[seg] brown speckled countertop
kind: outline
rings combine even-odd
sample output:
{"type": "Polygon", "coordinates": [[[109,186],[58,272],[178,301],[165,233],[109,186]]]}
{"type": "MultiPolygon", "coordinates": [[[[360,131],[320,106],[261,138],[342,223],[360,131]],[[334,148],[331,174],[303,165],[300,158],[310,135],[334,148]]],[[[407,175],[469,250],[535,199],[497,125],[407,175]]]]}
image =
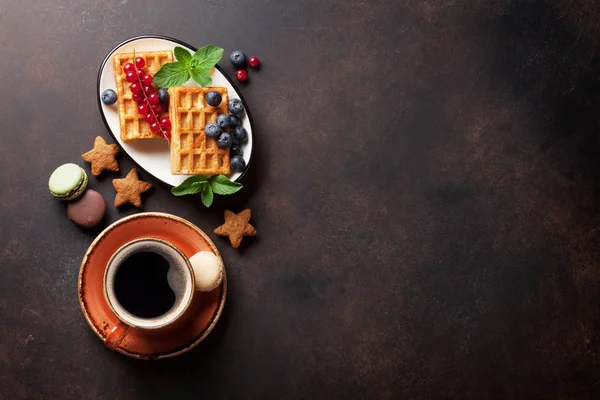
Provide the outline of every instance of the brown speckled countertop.
{"type": "MultiPolygon", "coordinates": [[[[204,1],[128,0],[35,2],[0,0],[0,399],[498,399],[600,399],[600,52],[600,3],[594,0],[204,1]],[[135,35],[159,33],[199,46],[209,43],[259,56],[264,67],[241,89],[252,111],[255,127],[253,160],[243,191],[204,210],[199,198],[173,198],[167,188],[142,171],[140,177],[156,186],[145,200],[145,210],[174,213],[195,223],[215,240],[228,267],[229,291],[223,317],[207,340],[187,355],[159,362],[141,362],[108,351],[87,326],[76,299],[78,264],[96,233],[80,231],[66,218],[66,206],[49,195],[46,182],[53,168],[68,161],[86,165],[79,155],[90,149],[96,134],[109,139],[96,103],[96,74],[103,57],[119,42],[135,35]],[[236,249],[212,233],[227,206],[237,211],[250,207],[259,236],[236,249]]],[[[90,179],[90,186],[113,202],[112,174],[90,179]]],[[[138,211],[132,207],[118,211],[110,205],[108,223],[138,211]]],[[[120,155],[121,177],[134,165],[126,155],[120,155]]],[[[220,63],[230,75],[233,69],[225,59],[220,63]]]]}

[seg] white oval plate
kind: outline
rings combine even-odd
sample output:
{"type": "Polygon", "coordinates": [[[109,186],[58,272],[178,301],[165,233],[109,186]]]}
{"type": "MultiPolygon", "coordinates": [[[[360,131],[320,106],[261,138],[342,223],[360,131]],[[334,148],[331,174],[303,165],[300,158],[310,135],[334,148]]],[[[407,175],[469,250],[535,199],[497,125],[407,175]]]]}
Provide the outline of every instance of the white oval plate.
{"type": "MultiPolygon", "coordinates": [[[[113,70],[112,56],[116,53],[132,53],[134,49],[139,52],[149,51],[172,50],[177,46],[182,47],[194,53],[197,49],[178,40],[162,36],[143,36],[126,40],[111,50],[101,65],[98,76],[98,86],[97,96],[101,114],[109,132],[124,151],[144,170],[165,183],[172,186],[177,186],[190,175],[173,175],[170,171],[170,154],[167,141],[160,139],[148,139],[126,142],[121,140],[119,119],[117,105],[105,105],[100,101],[101,93],[107,89],[116,89],[116,83],[113,70]]],[[[229,180],[236,181],[242,177],[249,167],[253,141],[251,116],[246,103],[238,90],[217,65],[213,70],[211,75],[213,86],[226,87],[229,93],[229,98],[240,98],[244,104],[245,110],[241,117],[241,121],[248,134],[248,142],[242,146],[244,159],[247,165],[243,172],[232,172],[229,176],[229,180]]],[[[191,80],[183,86],[200,86],[191,80]]]]}

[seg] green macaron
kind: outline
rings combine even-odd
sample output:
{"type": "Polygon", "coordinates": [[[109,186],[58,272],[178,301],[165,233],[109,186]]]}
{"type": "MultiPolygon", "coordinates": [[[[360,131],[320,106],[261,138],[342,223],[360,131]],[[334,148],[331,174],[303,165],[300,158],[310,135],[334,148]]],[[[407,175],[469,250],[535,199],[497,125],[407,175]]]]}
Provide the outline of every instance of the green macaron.
{"type": "Polygon", "coordinates": [[[58,167],[51,175],[48,184],[51,194],[56,197],[63,200],[73,200],[80,196],[86,189],[88,182],[88,177],[85,171],[78,165],[72,163],[68,163],[58,167]]]}

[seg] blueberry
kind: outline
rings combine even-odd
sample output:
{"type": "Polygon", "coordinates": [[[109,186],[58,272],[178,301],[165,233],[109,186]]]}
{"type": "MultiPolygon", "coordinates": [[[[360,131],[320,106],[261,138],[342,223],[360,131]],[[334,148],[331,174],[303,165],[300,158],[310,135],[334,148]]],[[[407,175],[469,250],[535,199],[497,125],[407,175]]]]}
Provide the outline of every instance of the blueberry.
{"type": "Polygon", "coordinates": [[[233,131],[233,137],[236,142],[240,143],[244,143],[248,140],[247,131],[242,126],[237,126],[233,131]]]}
{"type": "Polygon", "coordinates": [[[241,100],[236,98],[237,99],[232,99],[229,101],[228,108],[230,113],[233,114],[239,114],[244,111],[244,106],[241,100]]]}
{"type": "Polygon", "coordinates": [[[222,131],[219,125],[215,123],[210,123],[205,126],[205,133],[208,137],[217,138],[218,138],[222,131]]]}
{"type": "Polygon", "coordinates": [[[169,102],[169,94],[167,90],[163,88],[161,88],[158,90],[159,102],[163,104],[168,104],[169,102]]]}
{"type": "Polygon", "coordinates": [[[210,105],[211,106],[215,107],[220,105],[222,100],[222,97],[220,93],[216,91],[209,91],[206,95],[205,97],[206,103],[210,105]]]}
{"type": "Polygon", "coordinates": [[[222,132],[217,141],[217,146],[222,149],[225,149],[230,147],[232,143],[232,138],[230,134],[226,132],[222,132]]]}
{"type": "Polygon", "coordinates": [[[237,172],[242,172],[245,168],[246,164],[245,161],[242,156],[238,155],[232,157],[230,161],[230,165],[233,170],[237,172]]]}
{"type": "Polygon", "coordinates": [[[230,148],[230,153],[231,157],[239,155],[241,156],[243,153],[242,149],[240,145],[233,143],[230,148]]]}
{"type": "Polygon", "coordinates": [[[117,100],[117,95],[115,91],[111,89],[107,89],[102,93],[101,98],[102,102],[107,105],[111,105],[115,103],[117,100]]]}
{"type": "Polygon", "coordinates": [[[225,129],[229,128],[230,124],[230,119],[229,115],[225,114],[219,114],[216,121],[217,123],[221,128],[221,129],[225,129]]]}
{"type": "Polygon", "coordinates": [[[233,52],[232,52],[230,56],[230,60],[234,67],[238,69],[242,69],[246,67],[247,59],[246,60],[246,56],[241,50],[237,50],[233,52]]]}
{"type": "Polygon", "coordinates": [[[229,124],[230,128],[234,128],[241,125],[241,122],[239,118],[235,115],[230,115],[230,120],[229,124]]]}

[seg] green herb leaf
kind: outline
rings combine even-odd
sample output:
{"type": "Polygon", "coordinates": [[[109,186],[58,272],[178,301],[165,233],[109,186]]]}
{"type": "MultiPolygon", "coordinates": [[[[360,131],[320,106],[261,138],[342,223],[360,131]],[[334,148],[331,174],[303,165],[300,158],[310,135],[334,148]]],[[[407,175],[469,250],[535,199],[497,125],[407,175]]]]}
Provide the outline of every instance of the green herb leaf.
{"type": "Polygon", "coordinates": [[[167,88],[175,86],[179,86],[185,83],[189,79],[190,75],[189,71],[185,65],[185,64],[177,62],[170,62],[172,63],[167,63],[162,66],[159,71],[156,72],[153,78],[155,84],[159,87],[163,88],[167,88]]]}
{"type": "Polygon", "coordinates": [[[207,45],[197,50],[192,57],[192,67],[199,67],[205,70],[212,68],[218,62],[219,62],[223,55],[223,49],[217,46],[207,45]]]}
{"type": "Polygon", "coordinates": [[[190,65],[192,58],[192,54],[187,50],[181,47],[175,47],[174,52],[176,59],[179,63],[182,63],[188,66],[190,65]]]}
{"type": "Polygon", "coordinates": [[[191,185],[194,186],[198,186],[201,190],[201,192],[207,190],[205,189],[211,185],[206,181],[202,181],[200,182],[196,182],[191,185]]]}
{"type": "Polygon", "coordinates": [[[210,187],[205,176],[199,175],[188,178],[178,186],[171,189],[171,193],[176,196],[180,196],[192,194],[196,194],[204,191],[208,187],[210,187]]]}
{"type": "Polygon", "coordinates": [[[201,200],[202,202],[207,208],[211,206],[213,202],[214,197],[213,192],[210,185],[207,185],[205,190],[201,192],[201,200]]]}
{"type": "Polygon", "coordinates": [[[176,47],[174,53],[177,60],[178,61],[164,64],[154,75],[154,82],[158,87],[166,88],[183,85],[192,77],[195,82],[202,86],[207,86],[211,84],[212,80],[209,71],[222,57],[223,53],[223,49],[217,46],[209,45],[198,49],[192,56],[187,49],[180,47],[176,47]]]}
{"type": "Polygon", "coordinates": [[[211,189],[216,193],[222,195],[228,195],[233,194],[239,191],[244,186],[240,183],[230,181],[226,176],[222,175],[217,175],[210,178],[209,181],[211,189]]]}
{"type": "Polygon", "coordinates": [[[207,86],[211,85],[212,81],[210,74],[206,70],[199,68],[195,68],[190,71],[193,80],[197,83],[202,86],[207,86]]]}

